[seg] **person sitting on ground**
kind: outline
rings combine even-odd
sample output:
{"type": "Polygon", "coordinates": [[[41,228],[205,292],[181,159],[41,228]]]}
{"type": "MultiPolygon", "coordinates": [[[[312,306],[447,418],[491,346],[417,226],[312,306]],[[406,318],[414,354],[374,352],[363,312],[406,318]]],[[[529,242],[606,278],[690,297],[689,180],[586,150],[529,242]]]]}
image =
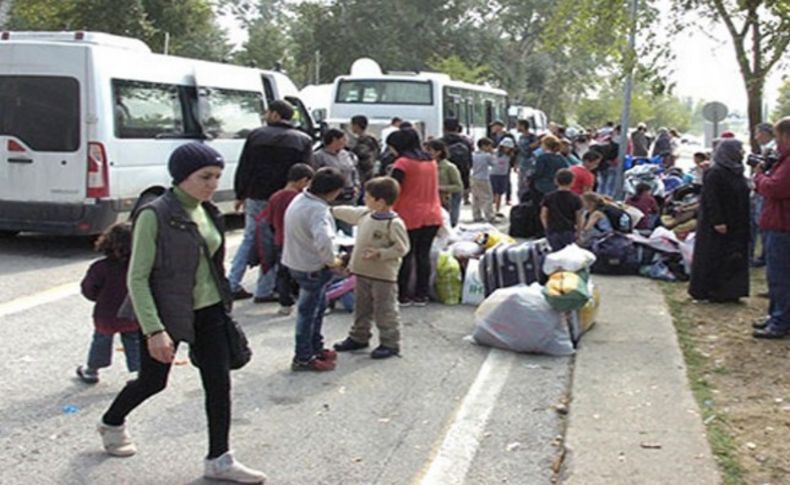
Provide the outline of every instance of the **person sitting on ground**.
{"type": "Polygon", "coordinates": [[[508,137],[503,137],[500,142],[495,157],[495,164],[490,171],[490,179],[492,191],[494,199],[494,211],[496,217],[505,217],[500,211],[503,197],[503,195],[508,195],[509,189],[510,172],[515,154],[515,143],[513,139],[508,137]]]}
{"type": "Polygon", "coordinates": [[[270,197],[268,206],[265,210],[267,214],[267,218],[273,230],[275,259],[277,267],[276,286],[280,308],[278,313],[282,315],[290,315],[294,304],[293,294],[292,290],[294,283],[290,276],[289,270],[281,262],[285,233],[284,221],[286,212],[293,199],[303,191],[310,183],[314,175],[314,170],[308,165],[299,163],[294,165],[289,169],[286,187],[276,192],[270,197]]]}
{"type": "Polygon", "coordinates": [[[614,229],[610,221],[603,210],[606,202],[604,197],[594,192],[588,192],[582,195],[582,200],[586,214],[584,223],[579,240],[579,245],[583,247],[590,247],[594,241],[602,238],[610,234],[614,233],[614,229]]]}
{"type": "Polygon", "coordinates": [[[652,193],[652,188],[649,184],[643,183],[639,183],[636,188],[636,193],[626,200],[626,204],[634,207],[640,210],[644,216],[637,225],[636,229],[650,230],[654,229],[660,216],[660,210],[657,202],[652,193]]]}
{"type": "Polygon", "coordinates": [[[341,268],[342,262],[334,253],[335,224],[330,211],[330,205],[346,186],[346,179],[337,168],[323,167],[316,172],[307,191],[296,196],[286,211],[284,220],[285,234],[282,262],[290,271],[291,276],[300,287],[297,307],[295,355],[291,364],[292,371],[334,371],[337,353],[323,347],[322,325],[326,307],[326,289],[333,277],[333,269],[341,268]]]}
{"type": "Polygon", "coordinates": [[[582,202],[578,195],[570,191],[574,176],[569,169],[562,169],[557,172],[556,179],[557,190],[546,195],[543,201],[540,214],[541,221],[546,231],[546,236],[552,251],[558,251],[578,240],[579,231],[582,225],[582,202]]]}
{"type": "Polygon", "coordinates": [[[358,350],[368,347],[371,336],[371,327],[374,319],[379,332],[380,345],[371,352],[371,359],[383,359],[400,354],[400,323],[397,280],[402,259],[410,250],[409,236],[404,221],[391,209],[399,195],[400,187],[397,181],[390,177],[378,177],[370,180],[365,186],[365,208],[338,207],[331,209],[335,217],[359,228],[349,266],[350,272],[356,276],[354,322],[347,338],[335,344],[334,349],[339,352],[358,350]]]}
{"type": "Polygon", "coordinates": [[[126,281],[131,249],[131,226],[127,223],[121,223],[112,226],[99,237],[95,245],[96,250],[104,253],[106,257],[91,264],[81,284],[82,296],[95,303],[93,311],[94,332],[86,366],[77,367],[77,376],[85,383],[94,384],[99,382],[98,369],[109,367],[112,362],[114,333],[120,333],[126,360],[127,369],[130,373],[138,371],[140,358],[139,341],[139,327],[136,319],[119,317],[118,313],[128,293],[126,281]]]}
{"type": "Polygon", "coordinates": [[[488,138],[484,137],[477,141],[478,150],[473,153],[472,160],[472,169],[470,177],[470,184],[472,199],[472,213],[474,222],[494,222],[493,196],[490,178],[490,171],[496,162],[494,154],[494,142],[488,138]]]}
{"type": "Polygon", "coordinates": [[[602,156],[598,151],[587,151],[582,158],[582,164],[573,166],[569,169],[574,175],[573,185],[570,190],[580,196],[587,192],[593,191],[596,182],[595,171],[602,160],[602,156]]]}
{"type": "Polygon", "coordinates": [[[431,140],[425,143],[425,147],[426,151],[433,159],[437,161],[439,174],[439,189],[442,206],[449,212],[451,226],[455,227],[458,223],[464,190],[461,174],[456,165],[448,160],[447,146],[440,140],[431,140]]]}

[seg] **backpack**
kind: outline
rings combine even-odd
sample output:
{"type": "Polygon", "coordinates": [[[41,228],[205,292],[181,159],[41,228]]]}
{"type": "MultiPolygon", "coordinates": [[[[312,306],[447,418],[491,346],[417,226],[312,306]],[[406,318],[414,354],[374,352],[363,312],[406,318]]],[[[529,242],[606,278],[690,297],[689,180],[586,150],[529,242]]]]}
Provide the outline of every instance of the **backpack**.
{"type": "Polygon", "coordinates": [[[252,267],[260,265],[261,269],[264,273],[276,265],[276,260],[274,234],[273,229],[269,221],[269,208],[267,205],[255,218],[255,238],[254,245],[251,249],[248,255],[248,265],[252,267]]]}
{"type": "Polygon", "coordinates": [[[463,141],[460,140],[448,145],[448,159],[459,168],[462,173],[469,170],[472,165],[472,155],[469,146],[463,141]]]}
{"type": "Polygon", "coordinates": [[[526,199],[525,202],[512,207],[510,213],[510,220],[509,235],[513,237],[522,238],[529,238],[542,237],[545,233],[539,217],[540,211],[540,206],[530,199],[526,199]]]}
{"type": "Polygon", "coordinates": [[[633,232],[633,221],[629,214],[624,210],[614,205],[606,204],[601,209],[606,216],[615,231],[623,233],[629,233],[633,232]]]}

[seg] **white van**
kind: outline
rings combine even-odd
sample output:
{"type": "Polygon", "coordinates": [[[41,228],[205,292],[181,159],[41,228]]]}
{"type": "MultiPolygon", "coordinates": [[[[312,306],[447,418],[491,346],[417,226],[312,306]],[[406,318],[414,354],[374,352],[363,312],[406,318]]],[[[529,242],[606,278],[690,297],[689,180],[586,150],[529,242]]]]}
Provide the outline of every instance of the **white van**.
{"type": "Polygon", "coordinates": [[[170,185],[166,162],[173,149],[191,139],[201,140],[221,152],[227,163],[215,200],[228,211],[234,198],[233,181],[236,164],[248,133],[261,125],[267,103],[275,99],[287,99],[297,106],[296,125],[314,136],[312,118],[299,100],[296,86],[282,73],[155,54],[140,40],[98,33],[80,32],[4,32],[0,34],[0,230],[7,234],[29,231],[64,234],[97,234],[127,214],[143,191],[170,185]]]}

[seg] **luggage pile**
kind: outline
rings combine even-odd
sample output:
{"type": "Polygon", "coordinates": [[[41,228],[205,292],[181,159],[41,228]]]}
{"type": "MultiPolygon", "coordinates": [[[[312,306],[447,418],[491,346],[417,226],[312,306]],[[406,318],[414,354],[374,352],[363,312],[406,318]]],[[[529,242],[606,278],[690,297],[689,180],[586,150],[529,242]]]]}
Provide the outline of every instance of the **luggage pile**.
{"type": "Polygon", "coordinates": [[[473,338],[476,343],[518,352],[541,353],[552,355],[569,355],[573,353],[583,333],[591,328],[597,316],[597,310],[600,303],[600,294],[591,282],[589,268],[596,258],[593,254],[573,244],[556,253],[545,252],[546,240],[537,240],[506,247],[498,247],[486,252],[480,267],[480,278],[486,282],[482,285],[488,294],[475,313],[476,325],[473,338]]]}

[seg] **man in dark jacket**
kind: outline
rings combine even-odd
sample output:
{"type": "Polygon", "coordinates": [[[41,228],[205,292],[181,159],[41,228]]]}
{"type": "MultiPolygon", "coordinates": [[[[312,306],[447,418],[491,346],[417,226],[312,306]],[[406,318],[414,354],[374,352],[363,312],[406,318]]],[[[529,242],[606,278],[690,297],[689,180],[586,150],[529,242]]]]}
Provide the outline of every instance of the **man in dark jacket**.
{"type": "Polygon", "coordinates": [[[755,189],[765,199],[760,221],[760,227],[763,232],[770,303],[769,309],[770,317],[764,328],[756,328],[753,337],[775,339],[790,336],[790,117],[785,117],[776,124],[775,131],[779,160],[769,168],[761,164],[755,168],[755,189]]]}
{"type": "MultiPolygon", "coordinates": [[[[269,196],[287,185],[287,175],[290,167],[297,163],[311,164],[312,155],[312,142],[309,136],[293,127],[290,122],[294,113],[294,108],[286,101],[278,100],[271,103],[265,117],[267,125],[250,132],[244,147],[235,174],[234,184],[237,212],[243,205],[245,213],[245,224],[243,240],[233,260],[228,277],[235,300],[253,297],[242,287],[241,282],[245,272],[250,251],[254,250],[255,236],[255,217],[266,207],[269,196]]],[[[274,284],[274,271],[259,275],[254,302],[276,301],[273,294],[274,284]]]]}
{"type": "Polygon", "coordinates": [[[469,190],[470,184],[469,178],[472,165],[472,155],[474,148],[472,141],[462,135],[461,132],[462,128],[458,120],[454,118],[449,118],[444,120],[443,135],[440,140],[446,144],[448,151],[448,159],[459,169],[464,187],[464,200],[468,203],[469,190]]]}

